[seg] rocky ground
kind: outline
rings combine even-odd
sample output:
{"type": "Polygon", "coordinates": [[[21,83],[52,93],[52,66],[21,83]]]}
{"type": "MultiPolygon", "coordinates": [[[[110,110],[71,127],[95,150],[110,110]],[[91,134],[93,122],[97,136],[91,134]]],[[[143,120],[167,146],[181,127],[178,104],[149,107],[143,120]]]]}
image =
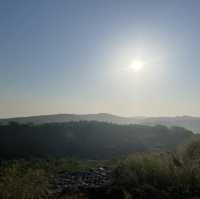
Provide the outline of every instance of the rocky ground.
{"type": "Polygon", "coordinates": [[[88,198],[119,198],[119,193],[118,193],[112,189],[113,183],[113,173],[111,169],[101,167],[96,169],[92,169],[88,171],[80,172],[65,172],[59,175],[55,180],[55,185],[54,193],[57,197],[57,198],[61,197],[66,194],[80,193],[84,193],[88,195],[88,198]],[[113,196],[114,193],[117,196],[113,196]]]}

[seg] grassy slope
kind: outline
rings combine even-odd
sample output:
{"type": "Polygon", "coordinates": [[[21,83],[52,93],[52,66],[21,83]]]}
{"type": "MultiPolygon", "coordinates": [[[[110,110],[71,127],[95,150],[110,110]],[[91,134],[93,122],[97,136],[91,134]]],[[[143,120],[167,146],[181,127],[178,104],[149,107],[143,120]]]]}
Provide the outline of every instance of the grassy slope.
{"type": "MultiPolygon", "coordinates": [[[[0,199],[36,199],[40,198],[44,199],[48,198],[52,178],[60,171],[72,171],[87,170],[88,168],[110,164],[115,169],[115,186],[119,189],[123,190],[127,198],[145,199],[154,198],[166,199],[181,198],[179,199],[188,198],[200,197],[200,141],[195,141],[182,151],[177,153],[147,154],[135,154],[130,156],[126,159],[120,161],[94,162],[92,161],[80,162],[65,160],[34,160],[26,161],[22,160],[5,162],[1,164],[0,175],[0,199]]],[[[83,195],[74,195],[69,198],[80,199],[84,197],[83,195]]]]}

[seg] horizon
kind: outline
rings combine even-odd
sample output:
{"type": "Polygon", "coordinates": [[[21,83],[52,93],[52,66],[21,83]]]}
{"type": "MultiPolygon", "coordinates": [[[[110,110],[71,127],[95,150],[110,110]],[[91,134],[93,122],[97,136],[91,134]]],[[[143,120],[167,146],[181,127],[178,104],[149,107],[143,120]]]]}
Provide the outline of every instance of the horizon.
{"type": "Polygon", "coordinates": [[[108,113],[125,117],[178,117],[185,116],[200,117],[199,107],[200,91],[200,67],[199,54],[200,50],[199,39],[200,31],[199,20],[200,1],[195,0],[191,2],[186,0],[163,1],[127,0],[122,1],[88,0],[83,1],[63,0],[57,2],[53,0],[17,1],[8,1],[2,0],[0,4],[0,38],[1,42],[0,49],[0,118],[7,118],[70,113],[78,114],[99,113],[108,113]]]}
{"type": "Polygon", "coordinates": [[[166,115],[154,116],[141,115],[139,116],[140,115],[135,116],[127,115],[121,115],[110,113],[104,113],[98,112],[100,113],[54,113],[46,114],[30,115],[20,115],[8,117],[1,118],[0,116],[0,120],[5,119],[11,119],[20,118],[37,117],[53,116],[66,115],[75,115],[79,116],[80,114],[80,116],[95,115],[108,115],[116,117],[129,118],[182,118],[186,117],[193,118],[200,118],[199,116],[189,115],[172,115],[164,116],[166,115]]]}

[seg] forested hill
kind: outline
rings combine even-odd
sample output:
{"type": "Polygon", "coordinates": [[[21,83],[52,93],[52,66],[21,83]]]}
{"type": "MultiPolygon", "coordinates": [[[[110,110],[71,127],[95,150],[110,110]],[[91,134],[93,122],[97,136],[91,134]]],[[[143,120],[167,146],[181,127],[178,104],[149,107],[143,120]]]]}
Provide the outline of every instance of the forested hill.
{"type": "Polygon", "coordinates": [[[120,124],[132,124],[153,125],[162,125],[170,127],[174,126],[178,126],[183,127],[192,131],[195,133],[200,133],[200,118],[198,117],[185,116],[175,117],[122,117],[110,114],[104,113],[101,113],[97,114],[82,114],[84,115],[76,114],[63,114],[47,115],[35,116],[27,117],[23,117],[4,119],[0,119],[0,123],[6,124],[7,123],[11,121],[14,121],[20,123],[32,123],[37,124],[52,123],[59,123],[73,121],[93,121],[106,122],[120,124]]]}
{"type": "Polygon", "coordinates": [[[139,125],[120,125],[101,122],[88,122],[83,122],[53,123],[48,124],[36,125],[21,124],[15,123],[10,123],[6,125],[0,125],[0,158],[38,157],[72,157],[92,159],[104,159],[124,155],[135,152],[156,151],[166,151],[173,150],[180,144],[182,144],[190,140],[194,135],[193,133],[183,128],[178,127],[168,128],[164,126],[154,126],[154,127],[139,125]]]}

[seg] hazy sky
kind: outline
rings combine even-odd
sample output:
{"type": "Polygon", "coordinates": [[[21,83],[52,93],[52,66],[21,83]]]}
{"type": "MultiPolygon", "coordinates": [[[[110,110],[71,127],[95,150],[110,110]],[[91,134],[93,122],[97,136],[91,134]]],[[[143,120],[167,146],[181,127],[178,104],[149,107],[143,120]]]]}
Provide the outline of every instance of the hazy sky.
{"type": "Polygon", "coordinates": [[[194,0],[93,0],[89,1],[84,0],[0,0],[0,117],[5,117],[59,113],[86,113],[107,112],[120,115],[129,116],[143,115],[150,116],[193,115],[200,116],[200,0],[194,0]],[[142,68],[136,71],[130,64],[141,62],[142,68]]]}

